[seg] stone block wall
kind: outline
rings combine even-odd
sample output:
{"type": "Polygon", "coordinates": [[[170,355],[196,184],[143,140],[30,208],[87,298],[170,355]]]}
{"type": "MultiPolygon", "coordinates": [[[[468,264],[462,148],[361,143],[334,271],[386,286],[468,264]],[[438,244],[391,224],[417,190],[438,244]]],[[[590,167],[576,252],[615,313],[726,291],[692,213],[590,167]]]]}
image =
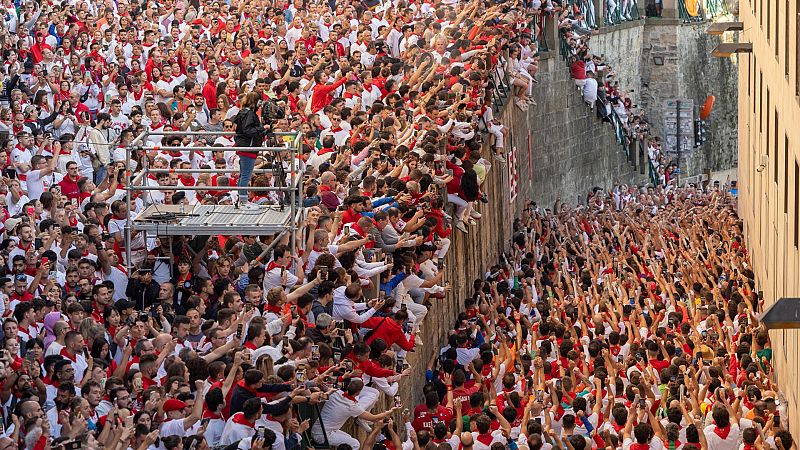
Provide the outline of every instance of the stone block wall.
{"type": "Polygon", "coordinates": [[[593,54],[603,55],[605,59],[611,67],[623,91],[628,93],[635,104],[641,107],[642,95],[646,94],[642,89],[642,67],[644,59],[643,54],[643,44],[644,32],[643,21],[636,21],[622,24],[613,28],[604,28],[602,32],[592,37],[590,41],[590,47],[593,54]]]}

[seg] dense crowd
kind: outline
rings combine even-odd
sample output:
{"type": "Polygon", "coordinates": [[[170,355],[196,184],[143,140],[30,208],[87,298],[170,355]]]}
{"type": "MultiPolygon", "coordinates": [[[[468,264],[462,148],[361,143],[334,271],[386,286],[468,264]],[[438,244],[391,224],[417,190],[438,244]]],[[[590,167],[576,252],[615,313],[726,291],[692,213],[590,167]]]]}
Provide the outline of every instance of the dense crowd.
{"type": "Polygon", "coordinates": [[[368,412],[384,392],[392,396],[409,370],[387,358],[372,362],[376,341],[410,351],[429,307],[449,292],[441,271],[454,228],[465,234],[482,217],[473,206],[489,201],[480,189],[493,160],[504,164],[507,128],[494,117],[495,74],[510,70],[519,78],[517,108],[527,110],[538,59],[536,19],[554,8],[550,2],[413,1],[324,3],[296,0],[286,4],[267,1],[42,2],[26,1],[4,3],[0,102],[0,226],[0,312],[2,316],[2,448],[81,448],[196,449],[227,445],[244,448],[293,448],[317,442],[358,444],[340,430],[346,414],[360,416],[364,427],[391,414],[368,412]],[[152,205],[286,205],[291,198],[278,191],[247,191],[247,187],[284,187],[291,172],[303,173],[303,222],[299,236],[147,236],[135,228],[125,237],[130,218],[152,205]],[[280,132],[300,132],[300,158],[241,148],[284,145],[280,132]],[[169,135],[174,131],[206,132],[194,135],[169,135]],[[322,420],[300,420],[300,413],[322,420]]]}

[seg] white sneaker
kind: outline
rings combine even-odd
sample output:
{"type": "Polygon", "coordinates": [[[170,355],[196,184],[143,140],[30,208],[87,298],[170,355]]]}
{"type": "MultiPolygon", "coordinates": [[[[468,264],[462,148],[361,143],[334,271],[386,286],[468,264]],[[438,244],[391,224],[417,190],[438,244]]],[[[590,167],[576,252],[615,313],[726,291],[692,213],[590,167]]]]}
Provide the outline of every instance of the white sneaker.
{"type": "Polygon", "coordinates": [[[455,228],[456,228],[464,233],[468,233],[467,229],[463,221],[460,220],[456,223],[455,228]]]}
{"type": "Polygon", "coordinates": [[[474,219],[470,218],[468,220],[469,225],[474,226],[476,226],[478,222],[474,219]]]}
{"type": "Polygon", "coordinates": [[[474,219],[479,219],[483,216],[478,212],[473,210],[470,214],[470,217],[474,219]]]}

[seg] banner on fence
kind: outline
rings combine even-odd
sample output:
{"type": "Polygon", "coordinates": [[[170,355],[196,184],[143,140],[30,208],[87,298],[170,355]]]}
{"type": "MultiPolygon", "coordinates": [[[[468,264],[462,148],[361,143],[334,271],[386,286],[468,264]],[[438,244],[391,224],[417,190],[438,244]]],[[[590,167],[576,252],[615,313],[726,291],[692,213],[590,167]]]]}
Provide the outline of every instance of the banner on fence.
{"type": "Polygon", "coordinates": [[[519,177],[517,163],[517,147],[514,145],[508,155],[508,159],[507,163],[509,180],[509,204],[514,202],[519,191],[519,177]]]}

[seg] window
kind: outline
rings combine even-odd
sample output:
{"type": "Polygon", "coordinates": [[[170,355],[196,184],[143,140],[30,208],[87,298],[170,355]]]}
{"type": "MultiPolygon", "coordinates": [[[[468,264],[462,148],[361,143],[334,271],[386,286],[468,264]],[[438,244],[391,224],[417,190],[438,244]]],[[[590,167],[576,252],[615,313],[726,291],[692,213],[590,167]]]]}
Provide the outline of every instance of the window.
{"type": "Polygon", "coordinates": [[[768,87],[766,90],[766,108],[761,110],[761,114],[762,118],[766,118],[766,152],[768,159],[770,156],[770,139],[769,116],[769,112],[771,109],[771,104],[770,91],[768,87]]]}
{"type": "Polygon", "coordinates": [[[759,133],[763,133],[763,123],[764,119],[763,110],[764,92],[763,86],[763,72],[759,70],[759,84],[758,82],[759,87],[758,91],[759,95],[758,107],[759,129],[759,133]]]}
{"type": "MultiPolygon", "coordinates": [[[[772,1],[767,1],[766,22],[766,35],[768,43],[775,43],[772,40],[772,18],[771,9],[772,1]]],[[[762,0],[762,5],[764,2],[762,0]]]]}
{"type": "Polygon", "coordinates": [[[789,0],[786,0],[785,5],[785,10],[784,17],[785,15],[784,43],[784,61],[785,75],[788,80],[789,73],[790,61],[789,57],[790,47],[789,43],[790,39],[789,29],[790,27],[790,22],[789,18],[790,14],[790,7],[789,0]]]}
{"type": "Polygon", "coordinates": [[[788,135],[784,135],[784,148],[783,146],[784,161],[783,168],[784,166],[784,196],[783,209],[784,215],[788,210],[789,184],[788,185],[789,177],[789,140],[788,135]]]}
{"type": "Polygon", "coordinates": [[[800,217],[800,211],[797,210],[800,208],[800,166],[796,160],[795,162],[794,179],[795,179],[794,202],[794,246],[796,250],[798,247],[798,240],[799,228],[798,217],[800,217]]]}
{"type": "Polygon", "coordinates": [[[776,160],[774,164],[770,161],[769,165],[773,167],[773,179],[775,184],[779,183],[778,182],[779,172],[779,168],[777,164],[778,156],[779,135],[778,131],[779,125],[779,116],[777,111],[774,111],[774,121],[773,125],[774,129],[774,137],[773,135],[774,143],[773,141],[776,160]]]}
{"type": "Polygon", "coordinates": [[[795,37],[796,41],[795,52],[796,50],[795,67],[796,72],[795,75],[795,95],[800,97],[800,20],[797,19],[800,17],[800,0],[795,0],[795,19],[794,19],[796,30],[795,37]]]}

